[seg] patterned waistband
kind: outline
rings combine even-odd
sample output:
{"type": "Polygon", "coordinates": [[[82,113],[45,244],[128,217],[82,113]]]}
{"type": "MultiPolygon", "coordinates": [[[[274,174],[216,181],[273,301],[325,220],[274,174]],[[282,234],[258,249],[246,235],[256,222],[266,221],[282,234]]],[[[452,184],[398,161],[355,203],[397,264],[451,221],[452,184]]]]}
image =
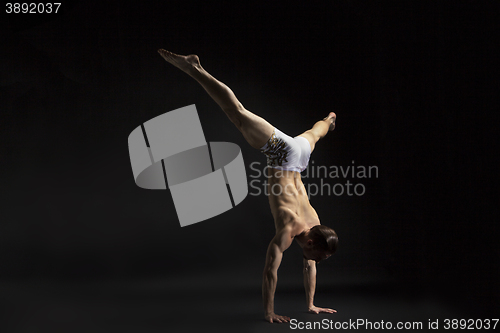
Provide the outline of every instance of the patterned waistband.
{"type": "Polygon", "coordinates": [[[283,162],[288,162],[287,158],[289,151],[288,147],[286,143],[282,138],[278,138],[275,133],[274,129],[271,136],[265,145],[261,148],[261,152],[267,157],[267,164],[270,166],[282,166],[283,162]]]}

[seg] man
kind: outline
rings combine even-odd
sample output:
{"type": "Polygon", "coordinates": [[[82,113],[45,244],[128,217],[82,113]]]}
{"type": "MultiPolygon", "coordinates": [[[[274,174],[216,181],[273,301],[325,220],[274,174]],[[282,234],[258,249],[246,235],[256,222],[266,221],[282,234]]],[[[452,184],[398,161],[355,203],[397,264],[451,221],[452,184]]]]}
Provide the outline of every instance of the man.
{"type": "Polygon", "coordinates": [[[269,201],[276,228],[276,235],[269,244],[263,276],[262,292],[266,320],[270,322],[289,322],[290,317],[274,314],[274,297],[277,281],[277,271],[282,259],[283,253],[295,239],[303,251],[304,261],[304,281],[308,310],[316,314],[321,312],[332,313],[337,311],[330,309],[316,307],[313,302],[316,282],[316,263],[331,256],[336,251],[338,240],[336,233],[328,227],[320,225],[318,216],[310,203],[300,174],[307,166],[311,154],[317,141],[335,128],[336,115],[332,112],[325,118],[315,123],[313,127],[295,138],[290,137],[273,126],[264,119],[245,109],[229,87],[216,79],[203,69],[196,55],[182,56],[160,49],[159,53],[163,58],[195,79],[223,110],[229,119],[238,129],[251,146],[262,151],[267,157],[269,177],[269,201]]]}

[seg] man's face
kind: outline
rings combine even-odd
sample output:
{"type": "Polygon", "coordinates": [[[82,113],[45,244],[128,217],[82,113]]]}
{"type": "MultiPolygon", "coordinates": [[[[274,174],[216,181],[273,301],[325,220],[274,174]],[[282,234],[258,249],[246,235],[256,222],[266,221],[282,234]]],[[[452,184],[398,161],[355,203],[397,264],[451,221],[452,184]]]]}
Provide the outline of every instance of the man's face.
{"type": "Polygon", "coordinates": [[[317,263],[330,257],[331,255],[332,254],[327,254],[326,252],[315,249],[309,249],[311,250],[304,249],[303,252],[303,257],[308,260],[313,260],[317,262],[317,263]]]}

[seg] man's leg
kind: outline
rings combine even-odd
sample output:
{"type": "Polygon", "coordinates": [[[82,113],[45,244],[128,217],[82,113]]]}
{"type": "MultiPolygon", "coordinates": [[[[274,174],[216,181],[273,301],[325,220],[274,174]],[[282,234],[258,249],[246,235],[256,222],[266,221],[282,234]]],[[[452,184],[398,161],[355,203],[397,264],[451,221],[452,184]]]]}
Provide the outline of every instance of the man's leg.
{"type": "Polygon", "coordinates": [[[320,121],[316,122],[312,128],[299,135],[306,138],[309,142],[311,146],[311,152],[314,150],[316,142],[323,137],[329,132],[327,131],[333,131],[335,127],[336,116],[334,112],[330,112],[330,113],[327,117],[320,121]]]}
{"type": "Polygon", "coordinates": [[[236,97],[232,90],[223,83],[219,81],[202,68],[198,56],[194,55],[184,56],[175,54],[165,50],[161,49],[158,51],[165,60],[177,67],[195,79],[207,92],[212,98],[222,109],[230,120],[240,131],[248,143],[253,147],[259,149],[266,143],[273,133],[274,127],[264,119],[245,109],[236,97]]]}

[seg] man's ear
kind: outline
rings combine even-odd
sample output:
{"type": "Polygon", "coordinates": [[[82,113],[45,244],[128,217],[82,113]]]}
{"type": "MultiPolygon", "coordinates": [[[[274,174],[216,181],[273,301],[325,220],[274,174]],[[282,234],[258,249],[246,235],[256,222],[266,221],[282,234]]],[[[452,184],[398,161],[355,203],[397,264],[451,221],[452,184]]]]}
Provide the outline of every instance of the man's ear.
{"type": "Polygon", "coordinates": [[[306,243],[308,245],[306,246],[312,247],[313,243],[313,240],[312,239],[308,239],[306,243]]]}

